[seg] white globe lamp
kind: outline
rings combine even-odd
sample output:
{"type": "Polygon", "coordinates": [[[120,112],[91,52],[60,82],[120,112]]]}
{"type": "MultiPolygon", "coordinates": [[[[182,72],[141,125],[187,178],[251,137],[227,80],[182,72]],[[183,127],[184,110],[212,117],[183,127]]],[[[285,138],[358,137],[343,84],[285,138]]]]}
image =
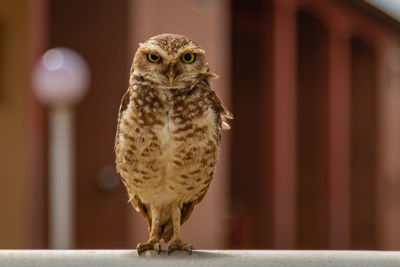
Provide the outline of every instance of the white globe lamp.
{"type": "Polygon", "coordinates": [[[49,124],[49,234],[50,248],[59,249],[69,249],[74,247],[74,237],[75,233],[74,224],[74,168],[73,159],[75,155],[74,132],[74,105],[81,101],[86,94],[89,86],[90,78],[90,74],[88,65],[81,55],[70,49],[66,48],[53,48],[44,53],[44,54],[37,63],[34,70],[32,79],[34,92],[37,97],[44,105],[48,106],[49,124]]]}

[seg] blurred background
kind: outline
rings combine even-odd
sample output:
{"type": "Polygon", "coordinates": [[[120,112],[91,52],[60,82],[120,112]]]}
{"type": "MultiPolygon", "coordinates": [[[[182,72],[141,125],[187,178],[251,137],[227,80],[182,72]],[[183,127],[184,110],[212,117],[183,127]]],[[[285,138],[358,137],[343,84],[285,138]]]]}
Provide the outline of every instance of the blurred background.
{"type": "Polygon", "coordinates": [[[61,46],[73,49],[87,61],[92,77],[86,97],[72,107],[74,114],[73,173],[72,248],[135,248],[138,241],[146,241],[147,229],[144,219],[129,206],[127,195],[115,171],[113,147],[118,109],[123,94],[127,88],[131,61],[139,43],[156,34],[167,32],[184,34],[197,42],[207,53],[212,71],[221,77],[213,83],[214,88],[235,116],[231,131],[224,133],[221,154],[216,174],[206,197],[196,208],[191,218],[183,227],[183,237],[197,248],[284,249],[370,249],[387,250],[400,249],[400,7],[398,1],[328,0],[171,0],[167,1],[149,0],[0,0],[0,248],[50,248],[50,205],[53,199],[49,195],[49,118],[52,108],[39,102],[32,89],[31,77],[37,62],[46,50],[61,46]]]}

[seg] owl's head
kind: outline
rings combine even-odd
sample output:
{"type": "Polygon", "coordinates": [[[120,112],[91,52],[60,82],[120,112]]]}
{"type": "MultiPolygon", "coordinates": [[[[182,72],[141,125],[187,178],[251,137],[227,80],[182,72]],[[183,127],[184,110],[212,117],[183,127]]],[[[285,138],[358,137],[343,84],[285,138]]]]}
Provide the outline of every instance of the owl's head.
{"type": "Polygon", "coordinates": [[[185,36],[174,34],[160,34],[151,38],[144,43],[141,43],[134,57],[131,71],[133,75],[138,75],[162,88],[184,88],[192,85],[201,79],[211,77],[216,75],[210,73],[210,70],[204,50],[194,42],[185,36]]]}

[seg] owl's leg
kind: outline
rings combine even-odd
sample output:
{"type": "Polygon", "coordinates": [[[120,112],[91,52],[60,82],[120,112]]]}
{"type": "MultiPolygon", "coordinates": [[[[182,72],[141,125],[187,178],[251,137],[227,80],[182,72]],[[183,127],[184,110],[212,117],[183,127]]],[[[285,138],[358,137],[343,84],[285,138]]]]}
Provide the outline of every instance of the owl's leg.
{"type": "Polygon", "coordinates": [[[137,251],[140,256],[141,251],[142,252],[148,250],[153,250],[160,254],[161,248],[159,241],[160,241],[161,235],[160,233],[161,229],[160,217],[159,217],[161,213],[161,209],[157,207],[151,207],[151,218],[150,216],[151,223],[149,229],[149,238],[147,242],[145,243],[139,243],[137,246],[137,251]]]}
{"type": "Polygon", "coordinates": [[[181,209],[178,207],[172,207],[171,211],[171,215],[173,231],[173,235],[172,235],[170,244],[168,247],[168,254],[175,250],[184,250],[189,252],[189,256],[192,252],[192,245],[187,243],[183,243],[182,241],[181,230],[181,209]]]}

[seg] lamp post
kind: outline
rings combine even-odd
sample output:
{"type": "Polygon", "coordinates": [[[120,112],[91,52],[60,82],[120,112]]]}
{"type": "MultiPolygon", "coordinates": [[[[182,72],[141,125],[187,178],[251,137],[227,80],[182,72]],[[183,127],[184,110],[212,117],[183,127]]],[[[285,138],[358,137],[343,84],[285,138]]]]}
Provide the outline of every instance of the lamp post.
{"type": "Polygon", "coordinates": [[[55,48],[47,51],[41,58],[36,65],[33,75],[33,88],[38,99],[44,104],[49,107],[48,115],[49,129],[49,226],[50,248],[59,249],[68,249],[74,247],[74,157],[75,152],[74,137],[74,113],[73,106],[83,98],[87,91],[89,85],[90,75],[89,69],[85,60],[78,54],[72,50],[67,48],[55,48]]]}

